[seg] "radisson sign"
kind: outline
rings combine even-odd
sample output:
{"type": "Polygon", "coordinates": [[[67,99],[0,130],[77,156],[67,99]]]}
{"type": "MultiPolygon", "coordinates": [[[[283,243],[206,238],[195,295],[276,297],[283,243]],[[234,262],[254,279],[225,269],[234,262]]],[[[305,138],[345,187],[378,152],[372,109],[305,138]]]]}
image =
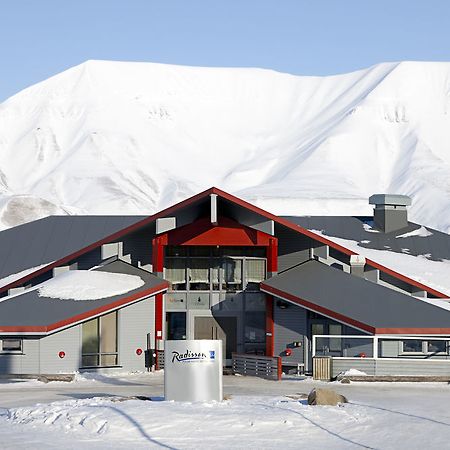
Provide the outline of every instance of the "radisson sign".
{"type": "Polygon", "coordinates": [[[165,359],[164,374],[165,396],[165,400],[186,401],[221,401],[223,398],[222,375],[222,341],[218,340],[173,340],[169,341],[165,341],[165,359]]]}

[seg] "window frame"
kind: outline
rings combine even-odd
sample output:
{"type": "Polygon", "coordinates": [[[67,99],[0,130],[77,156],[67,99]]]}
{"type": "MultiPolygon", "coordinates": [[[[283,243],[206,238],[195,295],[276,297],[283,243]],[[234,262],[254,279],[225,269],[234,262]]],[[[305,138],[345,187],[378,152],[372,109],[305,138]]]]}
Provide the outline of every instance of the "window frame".
{"type": "Polygon", "coordinates": [[[450,339],[448,340],[437,340],[446,343],[446,352],[433,352],[428,350],[428,343],[431,342],[436,341],[436,339],[429,339],[421,341],[421,351],[404,351],[405,342],[417,340],[421,339],[409,339],[407,340],[401,340],[401,350],[400,354],[403,355],[450,355],[449,348],[450,339]]]}
{"type": "Polygon", "coordinates": [[[119,352],[119,312],[117,309],[106,314],[101,315],[82,323],[81,326],[81,363],[80,368],[84,369],[91,368],[99,368],[120,367],[119,352]],[[101,330],[102,328],[101,323],[102,317],[106,316],[114,313],[116,318],[115,322],[116,344],[116,352],[101,352],[101,330]],[[98,352],[83,353],[83,324],[92,321],[96,321],[97,323],[98,348],[98,352]],[[101,364],[102,360],[102,356],[110,356],[112,355],[116,357],[116,364],[112,365],[105,365],[101,364]],[[83,357],[88,357],[93,356],[97,357],[98,365],[83,365],[83,357]]]}
{"type": "Polygon", "coordinates": [[[215,247],[211,247],[209,251],[209,256],[205,254],[203,255],[191,254],[189,247],[177,256],[176,249],[167,251],[164,258],[164,265],[163,274],[164,278],[168,280],[170,284],[169,292],[224,292],[235,293],[247,290],[251,292],[259,292],[259,283],[253,282],[249,282],[247,274],[247,261],[256,260],[262,261],[264,266],[264,277],[262,281],[267,278],[267,257],[253,256],[245,256],[246,249],[244,247],[241,255],[235,255],[240,247],[236,247],[235,251],[229,253],[226,247],[218,255],[215,247]],[[193,270],[190,261],[198,259],[209,260],[208,275],[209,282],[204,284],[205,289],[192,289],[191,271],[193,270]],[[168,266],[167,261],[177,259],[184,261],[185,285],[185,289],[174,289],[171,281],[167,277],[168,266]],[[237,260],[241,266],[239,271],[241,280],[240,283],[229,283],[228,288],[226,285],[225,265],[227,260],[237,260]],[[218,283],[214,282],[213,270],[218,270],[218,283]],[[235,289],[231,288],[233,284],[237,285],[235,289]]]}
{"type": "Polygon", "coordinates": [[[21,338],[2,338],[1,341],[1,345],[0,354],[23,354],[23,339],[21,338]],[[20,349],[5,349],[4,346],[4,342],[7,341],[19,341],[20,343],[20,349]]]}

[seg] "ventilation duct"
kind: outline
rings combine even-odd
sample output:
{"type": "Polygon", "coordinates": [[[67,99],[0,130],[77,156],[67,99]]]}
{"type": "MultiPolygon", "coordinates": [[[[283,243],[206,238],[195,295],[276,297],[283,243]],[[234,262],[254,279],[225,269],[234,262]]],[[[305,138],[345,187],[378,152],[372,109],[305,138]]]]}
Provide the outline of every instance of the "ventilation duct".
{"type": "Polygon", "coordinates": [[[402,229],[408,226],[407,207],[411,205],[411,198],[404,195],[374,194],[369,199],[369,204],[375,205],[374,212],[374,226],[383,232],[388,233],[402,229]]]}

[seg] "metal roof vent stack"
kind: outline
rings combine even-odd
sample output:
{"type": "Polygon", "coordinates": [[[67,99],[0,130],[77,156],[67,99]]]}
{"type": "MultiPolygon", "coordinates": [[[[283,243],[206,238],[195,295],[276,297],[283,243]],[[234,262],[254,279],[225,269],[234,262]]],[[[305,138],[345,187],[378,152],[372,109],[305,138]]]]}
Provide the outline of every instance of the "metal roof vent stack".
{"type": "Polygon", "coordinates": [[[411,198],[405,195],[376,194],[369,197],[369,204],[375,205],[374,212],[374,221],[375,227],[384,232],[388,233],[402,229],[408,226],[407,207],[411,205],[411,198]]]}

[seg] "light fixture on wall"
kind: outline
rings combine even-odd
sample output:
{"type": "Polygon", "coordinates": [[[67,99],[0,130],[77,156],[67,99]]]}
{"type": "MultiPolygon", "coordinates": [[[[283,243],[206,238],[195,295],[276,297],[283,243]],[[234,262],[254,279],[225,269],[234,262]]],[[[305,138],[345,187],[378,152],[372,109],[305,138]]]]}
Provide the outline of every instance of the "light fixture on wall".
{"type": "Polygon", "coordinates": [[[277,307],[281,309],[285,309],[289,306],[287,302],[283,301],[277,301],[277,307]]]}

